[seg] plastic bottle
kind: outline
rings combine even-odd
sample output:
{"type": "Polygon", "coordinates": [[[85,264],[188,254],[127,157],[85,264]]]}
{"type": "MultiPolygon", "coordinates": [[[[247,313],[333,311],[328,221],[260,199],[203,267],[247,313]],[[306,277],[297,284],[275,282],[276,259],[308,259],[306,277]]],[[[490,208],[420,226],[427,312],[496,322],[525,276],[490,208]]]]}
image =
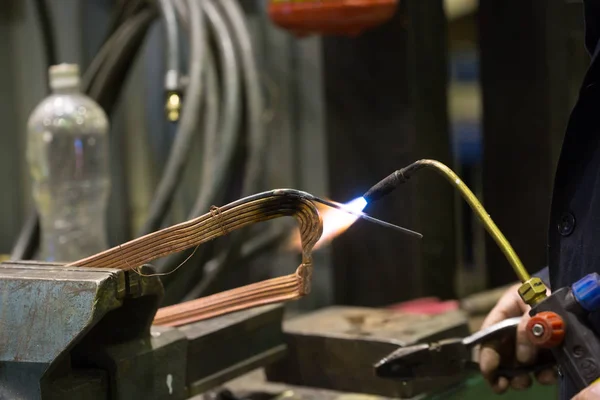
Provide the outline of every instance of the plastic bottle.
{"type": "Polygon", "coordinates": [[[41,249],[40,258],[47,261],[69,262],[94,254],[107,248],[105,215],[110,189],[108,138],[108,120],[105,113],[99,105],[79,91],[79,69],[77,65],[61,64],[50,68],[49,73],[52,94],[41,102],[32,113],[28,121],[27,158],[33,183],[33,195],[41,221],[41,249]]]}

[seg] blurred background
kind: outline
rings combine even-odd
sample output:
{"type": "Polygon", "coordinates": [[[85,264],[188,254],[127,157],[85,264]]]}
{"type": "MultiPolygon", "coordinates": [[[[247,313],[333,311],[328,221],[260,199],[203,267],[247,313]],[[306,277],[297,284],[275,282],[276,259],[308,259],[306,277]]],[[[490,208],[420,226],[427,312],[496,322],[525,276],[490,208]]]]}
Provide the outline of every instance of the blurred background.
{"type": "MultiPolygon", "coordinates": [[[[204,82],[205,103],[197,120],[185,169],[167,214],[158,227],[187,220],[200,194],[211,192],[202,213],[246,195],[242,186],[248,174],[248,148],[263,134],[258,178],[251,187],[253,192],[282,187],[295,188],[341,202],[351,201],[387,174],[420,158],[435,158],[450,165],[483,201],[487,209],[532,273],[546,265],[546,232],[553,174],[567,117],[589,60],[583,45],[582,1],[490,0],[401,0],[391,17],[359,33],[298,32],[283,25],[266,0],[240,0],[244,23],[219,25],[205,17],[207,52],[200,62],[216,76],[217,86],[204,82]],[[236,115],[225,106],[213,111],[218,118],[239,120],[238,134],[228,156],[224,144],[206,138],[211,101],[219,103],[231,96],[224,36],[234,43],[239,83],[236,115]],[[250,105],[257,94],[261,101],[258,123],[250,105]],[[248,58],[256,65],[256,79],[247,81],[248,58]],[[250,39],[251,47],[240,52],[244,35],[250,39]],[[210,189],[210,176],[218,176],[217,190],[210,189]]],[[[0,182],[4,188],[0,201],[0,253],[19,258],[35,258],[35,229],[29,172],[25,156],[27,120],[34,107],[47,95],[47,71],[50,63],[76,63],[94,82],[96,99],[109,115],[112,189],[107,213],[110,246],[136,238],[146,223],[178,133],[178,124],[165,116],[166,39],[164,25],[156,2],[108,0],[4,0],[0,5],[0,121],[0,182]],[[129,27],[134,33],[109,42],[116,31],[137,18],[142,21],[129,27]],[[101,64],[96,74],[88,75],[95,61],[101,64]]],[[[446,301],[516,281],[513,271],[462,200],[443,179],[427,171],[366,212],[424,234],[422,241],[361,221],[337,230],[339,236],[316,251],[312,294],[291,307],[297,310],[310,310],[332,304],[382,306],[429,295],[446,301]]],[[[164,277],[167,305],[295,270],[300,256],[293,242],[293,223],[274,221],[246,231],[241,242],[225,238],[205,246],[176,273],[164,277]]],[[[189,35],[184,13],[178,17],[184,79],[190,62],[189,35]]],[[[168,270],[182,260],[162,261],[168,270]]]]}
{"type": "MultiPolygon", "coordinates": [[[[567,119],[590,58],[584,48],[582,0],[359,0],[353,1],[269,0],[4,0],[0,2],[0,186],[0,254],[4,260],[41,260],[39,218],[33,198],[28,120],[36,106],[49,95],[48,67],[63,63],[77,64],[81,73],[81,91],[98,103],[108,116],[110,194],[106,216],[107,248],[208,212],[212,208],[271,188],[294,188],[342,203],[351,202],[386,175],[423,157],[447,163],[477,195],[531,273],[546,266],[548,219],[554,171],[567,119]],[[335,3],[344,11],[326,7],[335,3]]],[[[436,172],[424,172],[387,197],[365,209],[368,214],[424,234],[421,240],[321,207],[326,235],[315,251],[311,294],[285,306],[289,316],[335,305],[394,308],[420,317],[388,318],[368,329],[396,323],[421,340],[432,338],[426,323],[416,329],[410,321],[431,318],[444,336],[455,335],[456,321],[475,331],[507,285],[517,281],[514,272],[458,193],[436,172]]],[[[154,262],[165,288],[164,307],[295,271],[301,260],[298,234],[293,219],[276,219],[154,262]]],[[[480,398],[491,393],[480,379],[461,398],[480,398]]],[[[339,323],[363,342],[354,319],[339,323]]],[[[557,393],[551,388],[536,392],[540,399],[557,393]]],[[[343,375],[342,386],[353,379],[332,367],[330,373],[343,375]]],[[[313,329],[328,328],[328,324],[306,323],[313,329]]],[[[317,344],[315,353],[328,357],[317,344]]]]}

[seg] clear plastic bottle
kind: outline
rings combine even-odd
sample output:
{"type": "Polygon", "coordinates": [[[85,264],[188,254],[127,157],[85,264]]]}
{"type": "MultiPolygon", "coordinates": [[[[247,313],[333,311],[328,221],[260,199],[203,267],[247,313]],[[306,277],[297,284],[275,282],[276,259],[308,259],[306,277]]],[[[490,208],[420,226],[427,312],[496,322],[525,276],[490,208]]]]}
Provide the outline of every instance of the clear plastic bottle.
{"type": "Polygon", "coordinates": [[[110,189],[108,141],[108,120],[105,113],[99,105],[79,91],[79,69],[77,65],[61,64],[50,68],[49,75],[53,93],[39,104],[32,113],[28,121],[27,158],[33,183],[33,195],[41,221],[41,249],[40,258],[47,261],[69,262],[91,255],[107,248],[105,215],[110,189]]]}

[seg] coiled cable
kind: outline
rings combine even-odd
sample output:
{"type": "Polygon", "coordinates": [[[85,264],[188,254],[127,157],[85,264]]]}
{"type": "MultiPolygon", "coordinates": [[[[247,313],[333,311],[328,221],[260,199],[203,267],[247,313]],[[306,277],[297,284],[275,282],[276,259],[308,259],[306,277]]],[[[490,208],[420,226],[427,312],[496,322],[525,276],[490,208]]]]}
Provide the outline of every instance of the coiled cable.
{"type": "Polygon", "coordinates": [[[204,18],[201,6],[202,0],[188,0],[188,7],[190,18],[190,54],[189,83],[185,93],[186,99],[174,142],[171,148],[168,160],[150,207],[149,215],[139,234],[143,235],[159,229],[164,218],[172,202],[176,188],[180,181],[188,158],[192,140],[197,129],[202,101],[202,83],[206,42],[204,24],[204,18]]]}

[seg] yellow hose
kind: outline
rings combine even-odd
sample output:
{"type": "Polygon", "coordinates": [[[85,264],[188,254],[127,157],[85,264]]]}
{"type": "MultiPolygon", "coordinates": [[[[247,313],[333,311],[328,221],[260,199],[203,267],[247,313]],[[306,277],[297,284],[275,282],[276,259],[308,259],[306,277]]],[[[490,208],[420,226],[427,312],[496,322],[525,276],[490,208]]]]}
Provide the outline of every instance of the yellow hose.
{"type": "MultiPolygon", "coordinates": [[[[492,237],[499,247],[511,265],[521,282],[524,283],[531,279],[529,274],[518,256],[509,242],[491,218],[477,198],[459,176],[448,167],[442,163],[435,160],[423,159],[412,164],[434,169],[443,176],[456,188],[478,217],[484,226],[486,230],[492,237]]],[[[404,171],[412,167],[410,166],[404,169],[404,171]]]]}

